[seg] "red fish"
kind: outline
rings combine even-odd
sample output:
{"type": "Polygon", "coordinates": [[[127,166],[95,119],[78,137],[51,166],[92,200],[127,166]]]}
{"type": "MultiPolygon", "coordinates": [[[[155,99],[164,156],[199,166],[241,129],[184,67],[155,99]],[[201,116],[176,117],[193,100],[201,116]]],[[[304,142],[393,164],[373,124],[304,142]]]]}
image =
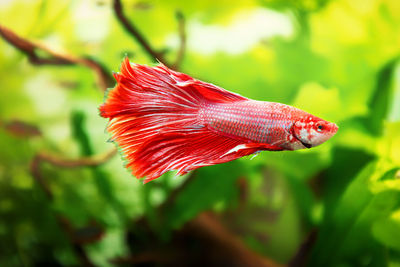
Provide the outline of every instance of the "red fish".
{"type": "Polygon", "coordinates": [[[264,150],[275,151],[309,148],[319,145],[333,136],[339,130],[336,124],[329,122],[294,107],[278,103],[252,100],[235,93],[230,92],[212,84],[197,80],[185,74],[174,71],[163,65],[152,67],[132,63],[126,58],[122,64],[120,73],[113,74],[117,82],[117,86],[109,91],[104,104],[100,106],[100,115],[109,119],[108,130],[121,150],[133,175],[139,178],[146,177],[145,182],[155,179],[170,170],[176,170],[181,175],[197,168],[226,162],[264,150]]]}

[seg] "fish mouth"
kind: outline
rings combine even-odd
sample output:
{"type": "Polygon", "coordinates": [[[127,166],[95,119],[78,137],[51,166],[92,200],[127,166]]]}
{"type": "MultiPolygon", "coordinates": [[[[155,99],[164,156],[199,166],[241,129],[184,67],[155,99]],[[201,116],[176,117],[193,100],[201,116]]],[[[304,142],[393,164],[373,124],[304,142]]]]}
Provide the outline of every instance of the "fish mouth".
{"type": "Polygon", "coordinates": [[[312,147],[312,144],[307,143],[301,140],[295,135],[294,136],[304,147],[308,148],[308,149],[312,147]]]}
{"type": "Polygon", "coordinates": [[[308,148],[308,149],[312,147],[312,145],[304,142],[300,140],[299,140],[304,147],[308,148]]]}

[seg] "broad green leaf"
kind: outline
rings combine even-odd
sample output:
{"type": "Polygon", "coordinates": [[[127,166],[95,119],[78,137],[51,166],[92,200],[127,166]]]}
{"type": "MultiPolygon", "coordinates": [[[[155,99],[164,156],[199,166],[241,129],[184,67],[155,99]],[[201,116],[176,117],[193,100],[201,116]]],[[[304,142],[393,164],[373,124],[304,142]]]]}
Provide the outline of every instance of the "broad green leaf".
{"type": "MultiPolygon", "coordinates": [[[[321,226],[320,232],[310,260],[310,266],[316,266],[325,265],[334,266],[339,263],[343,263],[351,259],[361,262],[362,261],[373,262],[376,257],[381,257],[379,246],[372,237],[371,232],[371,228],[374,222],[386,218],[400,203],[400,192],[391,188],[377,192],[371,191],[367,184],[380,178],[385,178],[386,174],[380,163],[375,161],[368,164],[348,187],[333,209],[332,217],[324,222],[321,226]]],[[[387,179],[380,182],[385,183],[387,179]]],[[[385,264],[381,262],[378,264],[385,264]]]]}
{"type": "MultiPolygon", "coordinates": [[[[325,208],[324,218],[329,221],[329,217],[332,216],[338,201],[346,191],[348,186],[354,184],[358,179],[354,177],[360,177],[359,174],[360,170],[364,169],[366,165],[370,163],[375,157],[375,156],[368,153],[361,149],[357,149],[346,147],[335,147],[332,152],[332,162],[328,168],[320,175],[320,181],[317,181],[322,184],[322,198],[325,208]]],[[[358,185],[363,189],[363,184],[358,185]]]]}
{"type": "Polygon", "coordinates": [[[373,195],[365,186],[369,179],[371,174],[376,170],[376,163],[372,162],[365,167],[350,184],[335,206],[332,206],[332,216],[321,225],[318,235],[317,241],[312,252],[311,257],[309,262],[310,266],[319,266],[328,264],[335,265],[339,261],[338,254],[339,249],[343,240],[346,236],[357,219],[357,214],[361,213],[363,209],[367,206],[373,195]],[[332,262],[332,258],[337,261],[332,262]]]}

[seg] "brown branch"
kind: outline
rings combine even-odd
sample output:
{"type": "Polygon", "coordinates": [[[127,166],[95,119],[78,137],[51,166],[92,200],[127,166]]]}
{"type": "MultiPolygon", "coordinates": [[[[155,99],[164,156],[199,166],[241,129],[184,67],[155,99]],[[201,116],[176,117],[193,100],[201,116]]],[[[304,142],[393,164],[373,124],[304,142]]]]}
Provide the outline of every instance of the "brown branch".
{"type": "Polygon", "coordinates": [[[182,12],[178,11],[176,14],[176,17],[178,21],[179,39],[180,40],[179,47],[177,54],[177,57],[173,65],[172,64],[173,69],[177,70],[179,69],[181,64],[184,57],[185,52],[186,48],[186,43],[187,37],[186,39],[185,22],[185,18],[182,12]]]}
{"type": "MultiPolygon", "coordinates": [[[[253,251],[245,245],[241,239],[228,230],[226,226],[222,224],[216,215],[210,212],[202,212],[178,230],[174,231],[170,243],[157,242],[157,238],[153,237],[158,233],[148,233],[148,228],[143,220],[134,228],[139,229],[141,238],[154,240],[149,243],[140,245],[141,251],[130,255],[113,259],[110,261],[116,264],[135,264],[177,266],[189,266],[193,265],[206,266],[237,266],[278,267],[283,266],[270,259],[265,257],[253,251]]],[[[130,239],[134,242],[136,240],[130,239]]]]}
{"type": "Polygon", "coordinates": [[[103,91],[112,86],[114,83],[112,76],[108,70],[101,64],[95,60],[90,58],[78,58],[68,54],[59,53],[49,48],[42,44],[36,43],[26,39],[18,35],[11,30],[1,25],[0,26],[0,36],[11,45],[27,56],[31,64],[36,65],[66,65],[64,66],[73,65],[80,65],[85,66],[93,70],[97,77],[97,81],[99,85],[103,91]],[[38,53],[39,50],[46,52],[50,56],[46,57],[40,56],[38,53]]]}
{"type": "Polygon", "coordinates": [[[228,230],[226,226],[224,226],[212,212],[205,212],[200,214],[193,220],[187,223],[186,227],[188,231],[196,233],[198,237],[208,239],[218,247],[224,255],[215,255],[217,257],[223,257],[219,260],[224,260],[224,256],[227,262],[231,261],[240,266],[254,266],[275,267],[282,266],[274,261],[262,256],[251,250],[236,236],[228,230]]]}
{"type": "Polygon", "coordinates": [[[33,159],[30,166],[30,170],[33,177],[38,183],[49,199],[53,200],[53,195],[49,186],[45,181],[42,175],[40,170],[40,166],[42,162],[47,162],[55,166],[66,168],[71,168],[89,166],[97,166],[102,164],[106,162],[113,157],[116,153],[116,149],[113,149],[108,152],[103,154],[71,160],[72,159],[67,159],[54,155],[42,152],[38,153],[33,159]]]}
{"type": "Polygon", "coordinates": [[[40,167],[42,160],[37,154],[33,159],[30,165],[30,171],[32,175],[35,180],[39,185],[46,195],[50,200],[53,200],[53,194],[51,190],[49,185],[46,182],[40,171],[40,167]]]}
{"type": "Polygon", "coordinates": [[[152,47],[148,41],[135,25],[131,22],[128,19],[124,13],[123,8],[123,6],[120,0],[114,0],[113,3],[113,7],[115,14],[118,19],[118,20],[127,32],[131,34],[139,43],[151,58],[152,60],[156,59],[165,65],[172,68],[172,67],[165,59],[163,53],[157,51],[152,47]]]}
{"type": "Polygon", "coordinates": [[[2,127],[9,133],[17,137],[22,138],[27,138],[41,136],[42,134],[40,130],[37,126],[27,122],[19,120],[9,120],[11,121],[4,122],[0,121],[0,127],[2,127]]]}
{"type": "Polygon", "coordinates": [[[316,241],[318,233],[315,229],[310,232],[306,238],[306,239],[300,246],[297,252],[294,256],[290,261],[288,266],[293,267],[298,267],[307,266],[307,261],[310,255],[312,249],[316,241]]]}
{"type": "Polygon", "coordinates": [[[51,190],[49,186],[44,179],[40,171],[40,167],[43,162],[47,162],[55,166],[66,168],[71,168],[89,166],[97,166],[102,164],[106,162],[113,157],[116,153],[116,149],[113,149],[108,152],[103,154],[97,155],[90,157],[85,157],[73,160],[69,159],[62,158],[62,157],[42,152],[38,153],[33,159],[30,166],[30,171],[33,177],[38,183],[49,199],[53,200],[53,195],[51,190]]]}
{"type": "Polygon", "coordinates": [[[38,157],[42,160],[56,166],[64,168],[72,168],[90,166],[97,166],[102,164],[106,162],[112,158],[116,153],[117,152],[116,148],[111,150],[105,153],[89,157],[84,157],[77,159],[68,159],[52,154],[50,154],[43,152],[38,153],[37,157],[38,157]]]}

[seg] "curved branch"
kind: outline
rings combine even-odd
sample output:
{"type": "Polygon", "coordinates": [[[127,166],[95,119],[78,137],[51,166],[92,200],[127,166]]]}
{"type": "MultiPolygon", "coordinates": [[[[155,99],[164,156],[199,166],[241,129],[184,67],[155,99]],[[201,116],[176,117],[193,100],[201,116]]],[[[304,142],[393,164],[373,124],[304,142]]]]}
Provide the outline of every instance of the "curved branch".
{"type": "Polygon", "coordinates": [[[221,252],[228,258],[231,259],[240,266],[284,267],[271,259],[257,253],[248,248],[242,240],[227,229],[227,227],[221,223],[217,216],[211,212],[203,212],[185,225],[184,229],[196,235],[200,238],[204,238],[209,240],[217,246],[221,248],[221,252]]]}
{"type": "Polygon", "coordinates": [[[178,11],[176,14],[176,16],[178,21],[179,41],[180,39],[179,48],[177,53],[177,57],[172,67],[177,70],[178,68],[179,70],[182,60],[183,60],[186,48],[186,43],[187,37],[186,39],[185,22],[185,18],[182,12],[178,11]]]}
{"type": "Polygon", "coordinates": [[[70,168],[96,166],[100,165],[106,162],[112,158],[116,153],[117,152],[116,148],[111,150],[105,153],[89,157],[84,157],[77,159],[68,159],[58,156],[42,152],[38,153],[37,157],[38,157],[42,160],[56,166],[64,168],[70,168]]]}
{"type": "Polygon", "coordinates": [[[157,51],[152,47],[148,41],[135,25],[131,22],[128,19],[124,13],[123,8],[123,6],[120,0],[114,0],[113,3],[113,7],[115,14],[118,19],[118,20],[127,32],[131,34],[139,43],[147,53],[153,60],[156,59],[165,65],[171,68],[173,67],[165,60],[165,59],[162,52],[157,51]]]}
{"type": "Polygon", "coordinates": [[[0,26],[0,36],[11,45],[27,56],[31,64],[36,65],[80,65],[85,66],[93,70],[97,77],[98,83],[104,92],[108,87],[111,87],[114,83],[111,73],[100,63],[93,59],[85,57],[81,58],[75,57],[71,55],[59,53],[49,48],[42,44],[36,43],[26,39],[18,35],[11,30],[1,25],[0,26]],[[46,52],[49,56],[45,57],[39,55],[38,50],[46,52]]]}
{"type": "Polygon", "coordinates": [[[40,157],[37,155],[36,155],[31,162],[30,167],[30,172],[35,181],[39,184],[40,188],[43,190],[47,197],[51,200],[53,200],[53,194],[48,184],[45,180],[42,174],[41,175],[40,166],[42,161],[40,157]]]}
{"type": "Polygon", "coordinates": [[[49,154],[44,152],[40,152],[36,154],[31,163],[30,167],[30,171],[33,177],[38,183],[49,199],[53,199],[53,195],[51,190],[48,184],[44,179],[42,175],[40,170],[40,166],[42,162],[47,162],[55,166],[65,168],[71,168],[91,166],[97,166],[102,164],[106,162],[112,158],[116,154],[117,150],[113,149],[108,152],[90,157],[85,157],[77,159],[66,159],[59,156],[49,154]]]}

